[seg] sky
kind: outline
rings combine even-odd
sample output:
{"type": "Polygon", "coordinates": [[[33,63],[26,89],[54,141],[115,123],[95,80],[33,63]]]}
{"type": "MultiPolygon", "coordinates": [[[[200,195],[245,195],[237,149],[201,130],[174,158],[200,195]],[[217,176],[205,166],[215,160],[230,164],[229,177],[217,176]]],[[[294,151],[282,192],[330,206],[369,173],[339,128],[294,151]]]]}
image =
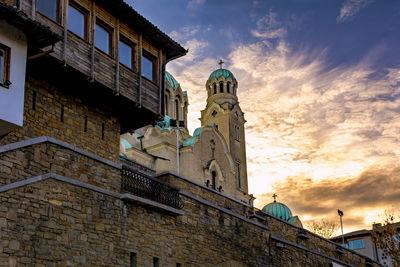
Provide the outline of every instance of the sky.
{"type": "Polygon", "coordinates": [[[186,0],[125,0],[130,5],[189,51],[187,55],[168,64],[166,69],[178,80],[183,90],[188,90],[189,102],[189,128],[191,132],[199,126],[200,110],[204,109],[206,102],[205,82],[212,71],[218,68],[219,58],[225,62],[224,67],[232,71],[239,83],[238,96],[240,105],[245,114],[249,192],[257,197],[255,204],[259,209],[271,202],[273,192],[278,195],[277,200],[289,206],[293,214],[299,216],[304,225],[323,219],[338,222],[337,208],[344,212],[343,220],[345,232],[360,229],[370,229],[372,223],[381,221],[385,210],[400,211],[400,74],[400,0],[186,0]]]}

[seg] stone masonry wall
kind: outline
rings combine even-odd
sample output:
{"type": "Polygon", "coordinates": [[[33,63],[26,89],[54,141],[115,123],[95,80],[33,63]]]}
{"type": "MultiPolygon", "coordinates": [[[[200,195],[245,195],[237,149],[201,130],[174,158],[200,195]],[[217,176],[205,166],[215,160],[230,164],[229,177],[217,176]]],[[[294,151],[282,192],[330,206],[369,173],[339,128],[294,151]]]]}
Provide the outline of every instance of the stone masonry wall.
{"type": "Polygon", "coordinates": [[[185,266],[214,266],[232,259],[250,266],[266,266],[269,261],[266,252],[266,236],[262,231],[239,220],[200,205],[187,199],[185,211],[187,215],[175,217],[133,204],[125,203],[120,200],[61,182],[49,180],[1,193],[0,222],[1,235],[0,266],[82,266],[129,266],[130,252],[137,253],[137,266],[152,266],[153,257],[160,258],[160,266],[174,266],[178,262],[185,266]]]}
{"type": "MultiPolygon", "coordinates": [[[[313,248],[317,252],[338,258],[322,239],[308,239],[317,243],[312,247],[305,241],[296,240],[297,228],[270,217],[266,219],[271,231],[256,219],[247,219],[249,212],[242,204],[198,186],[186,181],[181,182],[182,198],[185,204],[182,215],[174,215],[136,203],[126,202],[117,197],[52,178],[5,191],[0,187],[0,266],[129,266],[131,253],[136,253],[137,266],[152,266],[153,257],[159,258],[161,266],[174,266],[178,263],[186,266],[330,266],[331,259],[288,245],[283,248],[277,248],[273,235],[303,246],[313,248]]],[[[120,177],[118,169],[52,143],[43,143],[1,153],[0,181],[3,186],[49,171],[89,184],[120,193],[120,177]]],[[[346,251],[339,259],[355,266],[364,266],[364,258],[346,251]]],[[[174,177],[170,176],[170,182],[174,184],[174,177]]],[[[183,181],[176,177],[175,181],[183,181]]]]}
{"type": "Polygon", "coordinates": [[[0,154],[0,185],[10,184],[19,181],[45,174],[52,173],[73,178],[79,181],[102,187],[102,188],[115,191],[119,191],[121,187],[121,170],[98,161],[58,145],[45,142],[45,143],[37,144],[15,150],[8,151],[0,154]]]}
{"type": "MultiPolygon", "coordinates": [[[[356,266],[365,266],[365,257],[357,254],[347,249],[343,248],[341,253],[335,252],[336,244],[310,232],[265,213],[244,203],[237,201],[231,199],[218,193],[214,190],[196,185],[188,181],[184,178],[179,177],[173,174],[168,173],[161,174],[159,178],[177,187],[186,192],[206,200],[216,206],[221,207],[234,212],[256,222],[266,225],[270,228],[269,234],[312,251],[326,255],[326,256],[350,263],[356,266]]],[[[271,241],[271,259],[274,266],[329,266],[320,263],[328,264],[331,260],[318,256],[314,254],[287,244],[283,249],[275,249],[275,241],[271,241]],[[303,261],[303,265],[297,265],[303,261]]]]}
{"type": "Polygon", "coordinates": [[[55,86],[46,82],[37,80],[28,75],[25,88],[24,118],[23,127],[12,132],[0,140],[0,145],[11,143],[41,136],[50,136],[86,150],[103,157],[117,161],[119,156],[120,128],[119,124],[116,118],[107,114],[100,109],[102,107],[88,107],[81,99],[64,94],[55,88],[55,86]],[[102,140],[102,125],[104,122],[104,137],[102,140]],[[85,116],[87,116],[87,126],[85,132],[85,116]],[[63,122],[61,119],[62,108],[63,110],[63,122]]]}

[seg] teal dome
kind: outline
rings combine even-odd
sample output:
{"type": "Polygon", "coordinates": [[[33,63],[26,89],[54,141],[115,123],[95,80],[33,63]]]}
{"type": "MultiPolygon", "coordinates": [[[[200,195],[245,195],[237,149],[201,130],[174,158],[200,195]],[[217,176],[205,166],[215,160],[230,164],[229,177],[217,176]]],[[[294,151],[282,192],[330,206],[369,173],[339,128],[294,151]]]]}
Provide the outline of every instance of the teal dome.
{"type": "Polygon", "coordinates": [[[179,84],[175,78],[168,72],[165,72],[165,76],[167,80],[167,81],[174,90],[176,90],[179,85],[179,84]]]}
{"type": "Polygon", "coordinates": [[[228,70],[224,69],[218,69],[214,71],[209,75],[208,81],[211,81],[213,77],[214,78],[218,80],[218,77],[219,79],[222,75],[226,80],[226,78],[231,77],[233,81],[235,78],[233,74],[228,70]]]}
{"type": "Polygon", "coordinates": [[[273,202],[263,207],[265,208],[261,210],[269,214],[284,220],[287,221],[288,221],[292,218],[292,214],[289,208],[285,205],[281,203],[277,202],[273,202]]]}

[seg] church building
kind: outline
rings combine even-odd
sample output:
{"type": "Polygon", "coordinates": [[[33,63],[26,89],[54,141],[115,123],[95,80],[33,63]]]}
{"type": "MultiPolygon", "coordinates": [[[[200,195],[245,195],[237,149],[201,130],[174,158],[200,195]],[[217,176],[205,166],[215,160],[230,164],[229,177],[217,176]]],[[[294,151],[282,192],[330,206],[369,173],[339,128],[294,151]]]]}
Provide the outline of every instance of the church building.
{"type": "Polygon", "coordinates": [[[126,157],[134,161],[138,160],[142,164],[154,169],[157,173],[170,172],[186,177],[198,183],[246,203],[250,203],[254,198],[248,192],[245,133],[245,119],[237,98],[238,83],[231,71],[222,68],[222,66],[211,73],[205,85],[207,93],[207,103],[205,109],[201,111],[201,126],[195,130],[192,137],[188,132],[187,125],[188,99],[187,92],[182,90],[181,86],[171,74],[166,71],[166,113],[164,120],[153,126],[147,126],[132,133],[121,135],[121,153],[126,157]],[[176,124],[171,125],[171,120],[176,124]]]}

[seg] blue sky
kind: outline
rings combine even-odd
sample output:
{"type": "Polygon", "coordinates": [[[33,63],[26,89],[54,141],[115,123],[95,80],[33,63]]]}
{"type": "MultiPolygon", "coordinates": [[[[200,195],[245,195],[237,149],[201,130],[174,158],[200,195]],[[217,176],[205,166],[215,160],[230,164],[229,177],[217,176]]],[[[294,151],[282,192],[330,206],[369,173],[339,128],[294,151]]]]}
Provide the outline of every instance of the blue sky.
{"type": "Polygon", "coordinates": [[[385,209],[394,209],[399,213],[400,193],[400,164],[397,160],[400,156],[400,52],[400,1],[390,0],[240,0],[192,0],[188,1],[168,0],[129,0],[128,3],[162,30],[190,50],[188,55],[168,64],[167,69],[189,94],[189,127],[191,131],[198,127],[200,112],[205,106],[206,95],[205,82],[212,71],[218,67],[217,62],[221,58],[227,63],[223,66],[233,72],[239,83],[238,97],[246,118],[246,135],[250,192],[257,196],[256,204],[260,207],[270,202],[272,193],[276,192],[279,200],[285,203],[305,222],[323,218],[336,220],[336,208],[343,210],[347,216],[347,229],[367,228],[383,214],[385,209]]]}
{"type": "Polygon", "coordinates": [[[354,8],[341,18],[339,13],[347,2],[336,0],[332,1],[310,0],[272,0],[268,1],[232,0],[205,1],[159,0],[129,0],[127,2],[166,33],[177,31],[185,27],[189,29],[199,29],[194,35],[200,40],[208,41],[212,44],[207,51],[208,55],[212,57],[226,57],[232,48],[240,44],[252,43],[258,40],[251,32],[259,22],[264,29],[268,27],[275,28],[284,26],[286,30],[286,39],[290,44],[293,51],[300,49],[328,49],[327,56],[332,66],[349,63],[359,60],[368,52],[377,53],[381,66],[391,66],[399,63],[399,56],[397,52],[400,39],[399,29],[400,1],[393,0],[377,1],[347,1],[350,7],[352,2],[361,4],[354,4],[354,8]],[[275,14],[273,18],[261,20],[271,13],[275,14]]]}

